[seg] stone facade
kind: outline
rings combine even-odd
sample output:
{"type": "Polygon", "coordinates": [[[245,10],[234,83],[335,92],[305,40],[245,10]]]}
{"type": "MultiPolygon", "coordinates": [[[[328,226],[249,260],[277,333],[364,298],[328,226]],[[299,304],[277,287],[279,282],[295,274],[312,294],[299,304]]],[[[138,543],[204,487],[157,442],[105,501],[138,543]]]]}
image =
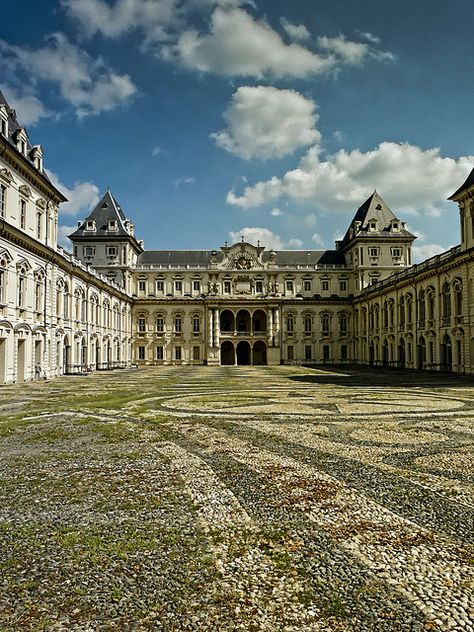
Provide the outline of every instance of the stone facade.
{"type": "Polygon", "coordinates": [[[58,208],[66,200],[46,176],[41,146],[33,146],[0,92],[0,383],[143,364],[275,365],[283,363],[334,364],[354,363],[474,373],[474,291],[473,284],[474,210],[474,171],[452,198],[459,206],[461,214],[461,246],[416,266],[411,263],[411,245],[415,238],[375,192],[360,206],[343,238],[332,251],[275,251],[243,241],[208,251],[147,251],[110,190],[70,237],[75,251],[71,255],[56,245],[58,208]]]}

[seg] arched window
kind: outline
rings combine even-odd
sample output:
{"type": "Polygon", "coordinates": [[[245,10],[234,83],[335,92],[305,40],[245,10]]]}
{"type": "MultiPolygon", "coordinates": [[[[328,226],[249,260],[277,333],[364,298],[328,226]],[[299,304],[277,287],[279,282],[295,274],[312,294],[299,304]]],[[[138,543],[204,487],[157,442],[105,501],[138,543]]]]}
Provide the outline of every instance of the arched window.
{"type": "Polygon", "coordinates": [[[180,315],[176,315],[174,318],[174,332],[178,334],[182,333],[182,316],[180,315]]]}
{"type": "Polygon", "coordinates": [[[294,331],[294,315],[292,314],[288,314],[286,318],[286,329],[287,333],[293,333],[294,331]]]}
{"type": "Polygon", "coordinates": [[[196,335],[200,333],[201,327],[201,320],[199,315],[195,314],[192,318],[192,326],[193,334],[195,334],[196,335]]]}
{"type": "Polygon", "coordinates": [[[401,295],[399,303],[399,322],[400,326],[404,326],[405,324],[405,297],[401,295]]]}
{"type": "Polygon", "coordinates": [[[435,293],[433,287],[429,287],[426,291],[427,315],[428,320],[430,321],[434,320],[435,314],[435,293]]]}
{"type": "Polygon", "coordinates": [[[310,314],[308,314],[304,316],[304,331],[306,334],[310,334],[312,330],[312,318],[310,314]]]}
{"type": "Polygon", "coordinates": [[[393,327],[394,326],[395,314],[395,305],[394,300],[390,299],[388,303],[389,321],[389,327],[393,327]]]}
{"type": "Polygon", "coordinates": [[[330,331],[330,318],[329,314],[323,314],[321,318],[321,322],[322,330],[323,335],[329,335],[330,331]]]}
{"type": "Polygon", "coordinates": [[[146,331],[146,316],[143,314],[139,314],[137,321],[137,326],[139,334],[140,333],[145,333],[146,331]]]}
{"type": "Polygon", "coordinates": [[[12,258],[8,252],[5,249],[0,255],[0,304],[6,304],[7,300],[7,292],[8,270],[8,265],[12,258]]]}
{"type": "Polygon", "coordinates": [[[409,326],[413,321],[413,298],[411,294],[407,294],[406,299],[406,319],[409,326]]]}
{"type": "Polygon", "coordinates": [[[34,301],[35,299],[35,311],[38,312],[42,311],[44,306],[44,283],[45,275],[43,269],[35,270],[34,278],[35,294],[34,301]]]}
{"type": "Polygon", "coordinates": [[[389,327],[388,326],[388,302],[389,301],[385,300],[383,305],[382,312],[382,326],[385,328],[389,327]]]}
{"type": "Polygon", "coordinates": [[[447,281],[443,284],[442,293],[442,313],[443,319],[448,320],[451,318],[451,289],[449,284],[447,281]]]}
{"type": "Polygon", "coordinates": [[[95,324],[98,325],[99,314],[98,311],[98,298],[96,294],[95,293],[91,295],[90,302],[90,318],[91,324],[95,324]]]}
{"type": "Polygon", "coordinates": [[[339,331],[341,335],[346,335],[348,332],[348,316],[346,313],[342,313],[339,318],[339,331]]]}
{"type": "Polygon", "coordinates": [[[156,323],[155,321],[156,327],[156,331],[159,335],[160,334],[164,332],[164,324],[165,320],[163,314],[159,313],[156,317],[156,323]]]}
{"type": "Polygon", "coordinates": [[[25,261],[19,263],[17,267],[18,283],[18,293],[17,300],[19,308],[25,308],[27,304],[28,279],[28,275],[29,265],[25,261]]]}
{"type": "Polygon", "coordinates": [[[458,317],[462,316],[463,310],[463,288],[461,279],[455,279],[453,283],[454,294],[454,298],[455,314],[458,317]]]}
{"type": "Polygon", "coordinates": [[[418,296],[419,315],[419,319],[420,323],[424,323],[426,319],[426,308],[425,291],[421,290],[418,296]]]}

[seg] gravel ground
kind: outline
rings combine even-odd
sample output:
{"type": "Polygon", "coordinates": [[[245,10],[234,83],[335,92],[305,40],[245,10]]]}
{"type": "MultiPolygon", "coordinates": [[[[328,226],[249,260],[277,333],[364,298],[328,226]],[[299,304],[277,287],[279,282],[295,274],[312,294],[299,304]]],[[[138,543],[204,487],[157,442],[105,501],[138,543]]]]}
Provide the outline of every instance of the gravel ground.
{"type": "Polygon", "coordinates": [[[456,630],[474,632],[474,484],[472,452],[474,433],[474,380],[393,372],[345,371],[340,373],[295,367],[209,368],[161,367],[2,387],[0,396],[0,630],[147,631],[384,631],[456,630]]]}

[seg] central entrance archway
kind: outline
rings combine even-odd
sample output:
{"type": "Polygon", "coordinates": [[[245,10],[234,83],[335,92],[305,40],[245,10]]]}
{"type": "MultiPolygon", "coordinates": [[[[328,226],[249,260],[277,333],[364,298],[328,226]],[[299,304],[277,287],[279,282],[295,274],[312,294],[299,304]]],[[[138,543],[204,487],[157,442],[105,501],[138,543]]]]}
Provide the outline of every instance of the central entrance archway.
{"type": "Polygon", "coordinates": [[[267,348],[265,342],[260,340],[255,343],[253,349],[253,365],[267,365],[267,348]]]}
{"type": "Polygon", "coordinates": [[[240,341],[237,345],[237,365],[250,365],[251,351],[249,342],[245,341],[240,341]]]}
{"type": "Polygon", "coordinates": [[[233,366],[235,363],[235,355],[234,344],[229,341],[224,341],[221,345],[221,365],[229,366],[227,365],[233,366]]]}

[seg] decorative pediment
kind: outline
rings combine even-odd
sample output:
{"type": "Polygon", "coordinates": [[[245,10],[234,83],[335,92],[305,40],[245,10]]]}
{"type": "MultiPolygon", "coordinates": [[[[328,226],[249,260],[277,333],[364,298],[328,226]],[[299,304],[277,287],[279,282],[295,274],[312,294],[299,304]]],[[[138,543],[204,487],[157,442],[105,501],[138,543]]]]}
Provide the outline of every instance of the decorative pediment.
{"type": "Polygon", "coordinates": [[[224,254],[224,258],[221,265],[223,269],[230,269],[246,271],[258,269],[263,269],[264,265],[261,259],[261,255],[265,248],[259,245],[255,246],[242,240],[242,242],[233,245],[229,247],[226,245],[220,249],[224,254]]]}
{"type": "Polygon", "coordinates": [[[36,206],[44,210],[45,209],[46,209],[47,202],[46,201],[44,198],[38,198],[36,201],[36,206]]]}
{"type": "Polygon", "coordinates": [[[13,174],[8,169],[4,168],[0,170],[0,175],[1,179],[2,179],[9,184],[10,184],[15,181],[14,180],[13,174]]]}
{"type": "Polygon", "coordinates": [[[19,190],[20,194],[28,198],[29,198],[32,196],[32,192],[28,185],[23,185],[19,187],[19,190]]]}
{"type": "Polygon", "coordinates": [[[14,259],[7,249],[1,249],[0,252],[0,267],[4,267],[14,259]]]}

